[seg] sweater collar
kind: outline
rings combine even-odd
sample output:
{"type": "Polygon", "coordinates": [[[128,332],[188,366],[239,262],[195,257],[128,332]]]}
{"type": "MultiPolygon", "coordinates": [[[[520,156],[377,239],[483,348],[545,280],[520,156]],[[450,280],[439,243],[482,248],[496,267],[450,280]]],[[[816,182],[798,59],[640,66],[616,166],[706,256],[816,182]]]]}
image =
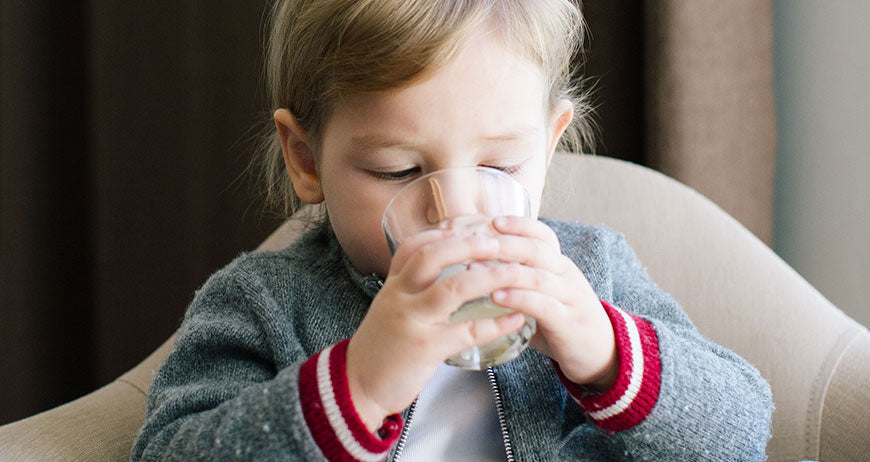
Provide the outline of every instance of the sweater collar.
{"type": "Polygon", "coordinates": [[[380,290],[384,283],[382,279],[377,274],[363,275],[354,267],[349,258],[343,251],[342,254],[342,260],[347,271],[354,283],[362,289],[369,297],[373,298],[380,290]]]}
{"type": "Polygon", "coordinates": [[[340,252],[342,262],[351,280],[368,296],[372,299],[379,292],[384,282],[378,275],[373,273],[368,275],[364,275],[358,271],[342,248],[336,237],[334,232],[329,225],[329,233],[331,244],[338,248],[340,252]]]}

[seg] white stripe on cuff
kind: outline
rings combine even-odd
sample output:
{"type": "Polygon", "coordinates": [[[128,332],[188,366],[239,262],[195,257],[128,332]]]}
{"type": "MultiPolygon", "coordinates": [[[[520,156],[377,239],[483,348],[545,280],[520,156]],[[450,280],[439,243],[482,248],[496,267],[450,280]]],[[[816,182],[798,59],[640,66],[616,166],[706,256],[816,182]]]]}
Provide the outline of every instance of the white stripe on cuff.
{"type": "Polygon", "coordinates": [[[317,360],[317,379],[318,389],[325,413],[329,422],[337,437],[347,452],[357,459],[366,462],[379,462],[385,457],[386,453],[375,454],[362,447],[354,437],[343,417],[335,398],[329,364],[330,356],[333,347],[331,346],[322,351],[317,360]]]}
{"type": "Polygon", "coordinates": [[[613,307],[622,317],[626,324],[630,342],[630,350],[632,365],[630,380],[625,392],[615,403],[604,409],[589,413],[590,417],[595,420],[603,420],[614,416],[624,411],[629,407],[639,391],[643,376],[644,365],[644,361],[638,328],[633,319],[626,313],[620,309],[613,307]]]}

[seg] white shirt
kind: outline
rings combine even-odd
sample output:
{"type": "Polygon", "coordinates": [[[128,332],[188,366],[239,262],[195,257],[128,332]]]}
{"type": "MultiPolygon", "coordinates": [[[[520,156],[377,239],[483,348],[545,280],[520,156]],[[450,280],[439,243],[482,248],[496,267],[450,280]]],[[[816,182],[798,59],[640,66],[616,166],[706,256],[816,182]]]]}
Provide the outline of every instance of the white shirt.
{"type": "Polygon", "coordinates": [[[486,371],[469,371],[441,364],[420,394],[409,425],[406,443],[399,460],[414,462],[439,462],[447,460],[480,461],[506,461],[506,455],[493,394],[486,371]]]}

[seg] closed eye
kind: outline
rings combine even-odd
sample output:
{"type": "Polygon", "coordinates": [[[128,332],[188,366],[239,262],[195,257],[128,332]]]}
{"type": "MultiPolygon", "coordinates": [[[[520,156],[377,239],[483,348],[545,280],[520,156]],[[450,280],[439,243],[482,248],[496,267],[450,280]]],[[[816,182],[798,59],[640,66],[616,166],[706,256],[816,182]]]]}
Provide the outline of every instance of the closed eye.
{"type": "Polygon", "coordinates": [[[384,172],[376,171],[369,171],[370,175],[379,180],[388,181],[400,181],[408,179],[420,173],[421,171],[420,166],[398,171],[388,171],[384,172]]]}
{"type": "Polygon", "coordinates": [[[512,175],[518,173],[522,165],[504,166],[480,165],[483,167],[492,168],[503,172],[507,174],[512,175]]]}

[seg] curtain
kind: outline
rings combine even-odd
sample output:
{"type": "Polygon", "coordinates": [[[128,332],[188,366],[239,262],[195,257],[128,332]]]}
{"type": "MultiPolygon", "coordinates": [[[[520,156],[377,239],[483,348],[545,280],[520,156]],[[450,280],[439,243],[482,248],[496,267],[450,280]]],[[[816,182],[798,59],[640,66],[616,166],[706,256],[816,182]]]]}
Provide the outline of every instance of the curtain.
{"type": "MultiPolygon", "coordinates": [[[[120,375],[152,351],[175,330],[194,291],[214,271],[242,251],[252,248],[279,224],[277,219],[260,214],[255,187],[242,178],[251,154],[250,129],[267,116],[261,84],[261,34],[265,1],[228,4],[200,0],[147,2],[0,0],[0,343],[0,425],[81,396],[120,375]]],[[[586,44],[585,74],[594,84],[600,133],[597,153],[652,166],[690,185],[720,204],[764,240],[769,240],[774,140],[770,50],[770,1],[689,0],[639,3],[622,0],[589,0],[583,3],[592,36],[586,44]]]]}
{"type": "Polygon", "coordinates": [[[769,245],[772,237],[773,193],[776,141],[772,59],[772,5],[770,0],[669,0],[638,2],[623,0],[586,0],[583,8],[592,35],[586,49],[587,61],[585,69],[596,97],[600,133],[598,153],[650,166],[686,184],[711,199],[769,245]]]}
{"type": "Polygon", "coordinates": [[[694,188],[718,204],[770,246],[772,236],[773,195],[776,143],[776,124],[773,89],[772,26],[772,4],[769,0],[716,1],[712,0],[658,1],[646,1],[645,53],[646,71],[645,87],[647,98],[645,109],[646,155],[650,165],[694,188]]]}
{"type": "Polygon", "coordinates": [[[265,2],[229,3],[198,1],[168,2],[69,1],[65,2],[2,0],[2,66],[0,186],[0,396],[0,424],[52,407],[95,389],[136,364],[176,330],[188,301],[210,273],[244,250],[254,248],[278,222],[260,214],[255,194],[241,178],[250,156],[249,130],[266,114],[260,82],[260,29],[265,2]]]}

